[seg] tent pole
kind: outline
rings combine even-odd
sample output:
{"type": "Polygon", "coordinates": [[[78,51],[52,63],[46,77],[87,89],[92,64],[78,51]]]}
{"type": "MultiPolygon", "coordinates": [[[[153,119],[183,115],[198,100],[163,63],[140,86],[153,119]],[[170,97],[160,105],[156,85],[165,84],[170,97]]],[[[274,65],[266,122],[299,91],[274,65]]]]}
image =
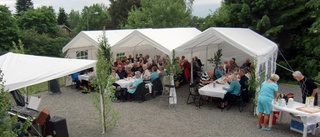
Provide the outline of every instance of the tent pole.
{"type": "Polygon", "coordinates": [[[191,78],[190,82],[193,83],[193,59],[192,61],[193,53],[193,47],[191,50],[191,78]]]}
{"type": "Polygon", "coordinates": [[[208,60],[207,62],[208,58],[208,44],[206,47],[206,72],[208,70],[207,66],[209,66],[207,64],[208,60]]]}
{"type": "Polygon", "coordinates": [[[25,103],[25,108],[27,108],[28,102],[27,104],[28,100],[28,94],[27,87],[23,88],[25,89],[25,98],[24,105],[25,103]]]}

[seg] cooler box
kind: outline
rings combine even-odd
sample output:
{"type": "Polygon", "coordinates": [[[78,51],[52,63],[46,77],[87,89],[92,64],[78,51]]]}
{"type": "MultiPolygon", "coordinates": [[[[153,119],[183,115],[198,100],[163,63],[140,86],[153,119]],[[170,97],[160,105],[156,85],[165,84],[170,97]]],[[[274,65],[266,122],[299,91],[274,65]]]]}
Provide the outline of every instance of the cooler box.
{"type": "MultiPolygon", "coordinates": [[[[276,121],[279,116],[280,112],[278,111],[273,111],[272,114],[273,112],[273,116],[272,125],[276,124],[276,121]]],[[[264,116],[263,114],[260,120],[261,123],[264,123],[264,116]]],[[[268,122],[269,122],[269,121],[268,120],[268,122]]]]}
{"type": "MultiPolygon", "coordinates": [[[[291,118],[290,129],[297,132],[298,132],[302,134],[303,132],[304,126],[302,122],[299,117],[291,116],[292,120],[291,118]]],[[[310,125],[309,127],[308,125],[307,132],[307,133],[311,133],[315,126],[316,125],[310,125]]]]}

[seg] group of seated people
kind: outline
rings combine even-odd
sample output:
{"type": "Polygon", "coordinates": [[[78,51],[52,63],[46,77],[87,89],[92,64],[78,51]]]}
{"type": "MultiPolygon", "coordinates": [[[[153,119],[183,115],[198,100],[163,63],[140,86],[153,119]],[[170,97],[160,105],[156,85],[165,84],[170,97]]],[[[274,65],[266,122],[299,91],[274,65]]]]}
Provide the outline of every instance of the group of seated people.
{"type": "Polygon", "coordinates": [[[128,58],[124,57],[124,58],[121,62],[118,58],[113,67],[111,71],[111,75],[114,79],[116,81],[122,79],[128,78],[132,78],[135,79],[132,85],[126,89],[126,92],[132,95],[136,92],[137,86],[143,82],[147,83],[152,83],[155,79],[159,78],[161,82],[163,78],[163,77],[167,75],[167,73],[165,70],[165,62],[162,62],[167,59],[162,58],[162,60],[158,54],[156,57],[157,58],[153,60],[149,57],[148,53],[144,58],[141,53],[139,57],[138,57],[136,53],[136,59],[133,59],[130,54],[128,58]]]}
{"type": "Polygon", "coordinates": [[[221,84],[225,82],[228,82],[230,86],[228,87],[229,88],[225,87],[222,89],[228,91],[222,100],[221,103],[218,107],[222,109],[228,106],[228,101],[233,95],[237,96],[241,93],[244,102],[249,102],[248,90],[248,86],[246,82],[247,82],[250,77],[250,73],[249,70],[253,68],[253,64],[251,62],[250,64],[250,59],[247,59],[245,63],[240,67],[235,63],[235,58],[231,59],[229,63],[225,63],[226,68],[225,69],[223,65],[219,65],[219,67],[214,71],[203,72],[201,77],[200,80],[199,87],[202,87],[213,82],[215,81],[213,80],[221,79],[216,83],[221,84]],[[221,83],[218,82],[221,81],[221,83]]]}
{"type": "Polygon", "coordinates": [[[84,71],[74,73],[70,75],[73,83],[74,82],[76,83],[75,88],[78,90],[82,90],[84,86],[85,87],[88,89],[90,88],[89,83],[90,85],[90,80],[91,80],[96,77],[96,73],[94,69],[95,68],[88,68],[90,69],[82,70],[84,71]],[[88,80],[80,80],[79,77],[81,75],[87,75],[89,77],[88,80]]]}

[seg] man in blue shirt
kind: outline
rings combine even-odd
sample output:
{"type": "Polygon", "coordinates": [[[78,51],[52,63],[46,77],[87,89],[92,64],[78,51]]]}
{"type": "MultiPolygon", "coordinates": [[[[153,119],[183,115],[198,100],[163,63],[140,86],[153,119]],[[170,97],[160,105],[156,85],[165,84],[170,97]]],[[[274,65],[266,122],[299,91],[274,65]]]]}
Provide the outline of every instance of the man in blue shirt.
{"type": "Polygon", "coordinates": [[[79,77],[80,73],[78,72],[71,74],[72,82],[76,82],[76,89],[78,89],[79,91],[80,87],[80,81],[78,77],[79,77]]]}
{"type": "Polygon", "coordinates": [[[222,65],[219,65],[219,69],[218,67],[215,71],[215,75],[216,79],[218,79],[224,75],[225,73],[224,69],[222,65]]]}

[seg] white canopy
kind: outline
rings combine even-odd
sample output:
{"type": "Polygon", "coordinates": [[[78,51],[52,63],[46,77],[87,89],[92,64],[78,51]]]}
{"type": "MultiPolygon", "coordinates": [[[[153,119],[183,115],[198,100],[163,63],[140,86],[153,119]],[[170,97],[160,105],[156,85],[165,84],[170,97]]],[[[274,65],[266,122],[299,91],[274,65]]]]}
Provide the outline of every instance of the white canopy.
{"type": "Polygon", "coordinates": [[[25,87],[47,81],[65,76],[86,69],[90,68],[95,66],[96,61],[92,60],[68,59],[62,58],[46,57],[30,55],[19,54],[11,53],[10,52],[1,56],[0,57],[0,68],[4,75],[3,77],[5,89],[10,91],[25,87]]]}
{"type": "Polygon", "coordinates": [[[134,31],[121,40],[112,47],[111,49],[114,53],[123,52],[145,51],[151,51],[152,53],[152,50],[156,49],[160,51],[165,54],[170,55],[173,49],[179,46],[198,35],[202,32],[195,28],[160,28],[158,29],[138,29],[134,31]]]}
{"type": "Polygon", "coordinates": [[[222,49],[222,61],[227,60],[229,61],[231,58],[235,58],[239,66],[244,62],[246,58],[257,58],[257,72],[266,70],[266,74],[274,73],[277,66],[273,63],[276,61],[277,57],[278,46],[273,42],[253,31],[247,28],[227,28],[211,27],[196,37],[180,46],[175,49],[177,55],[184,55],[198,52],[197,56],[198,55],[206,55],[205,61],[214,55],[214,54],[218,49],[222,49]]]}
{"type": "MultiPolygon", "coordinates": [[[[99,41],[99,39],[101,39],[103,34],[103,30],[99,30],[97,31],[82,31],[65,46],[63,47],[62,52],[66,52],[68,49],[72,48],[76,48],[87,47],[92,45],[98,47],[99,41]]],[[[129,34],[135,30],[132,29],[125,29],[121,30],[105,30],[106,38],[108,39],[108,43],[112,46],[119,41],[129,34]]]]}

